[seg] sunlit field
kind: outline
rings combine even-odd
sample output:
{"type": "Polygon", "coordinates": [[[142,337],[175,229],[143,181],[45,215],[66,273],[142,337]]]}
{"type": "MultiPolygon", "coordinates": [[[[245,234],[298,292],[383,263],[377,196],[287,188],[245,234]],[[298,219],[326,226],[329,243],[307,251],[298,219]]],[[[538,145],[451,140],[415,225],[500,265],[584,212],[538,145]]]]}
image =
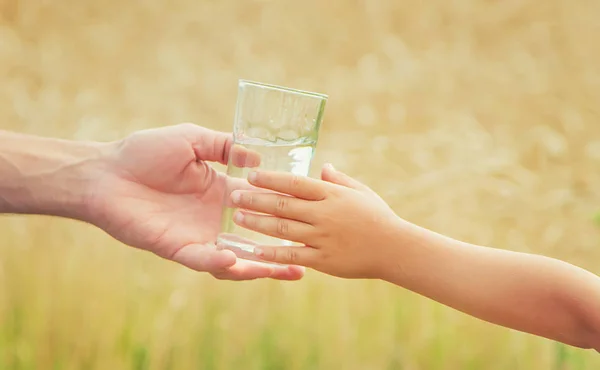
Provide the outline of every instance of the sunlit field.
{"type": "MultiPolygon", "coordinates": [[[[136,130],[189,121],[226,132],[232,127],[238,79],[243,78],[329,94],[329,99],[313,169],[314,177],[326,160],[371,186],[405,219],[468,242],[553,256],[600,273],[600,139],[600,2],[595,0],[411,1],[380,0],[364,1],[233,1],[0,0],[0,129],[82,140],[116,140],[136,130]]],[[[256,281],[238,282],[220,281],[115,242],[99,230],[82,223],[46,217],[0,216],[0,369],[266,369],[425,370],[600,369],[600,355],[488,324],[382,281],[345,281],[311,271],[299,282],[256,281]]]]}

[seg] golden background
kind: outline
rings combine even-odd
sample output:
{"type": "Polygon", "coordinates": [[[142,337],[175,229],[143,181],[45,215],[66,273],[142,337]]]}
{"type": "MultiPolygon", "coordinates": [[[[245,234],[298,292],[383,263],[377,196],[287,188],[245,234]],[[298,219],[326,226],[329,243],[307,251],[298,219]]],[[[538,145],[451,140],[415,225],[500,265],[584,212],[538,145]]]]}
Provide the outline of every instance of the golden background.
{"type": "MultiPolygon", "coordinates": [[[[188,121],[223,131],[231,130],[239,77],[329,94],[313,173],[327,160],[371,186],[405,219],[466,241],[558,257],[600,274],[600,229],[593,219],[600,208],[600,22],[600,2],[593,0],[565,1],[558,0],[348,1],[233,1],[0,0],[0,128],[41,135],[76,139],[115,140],[136,130],[188,121]]],[[[346,281],[311,272],[301,282],[223,282],[116,243],[100,231],[80,223],[44,217],[1,217],[0,222],[0,369],[586,369],[600,368],[598,355],[484,323],[399,288],[377,281],[346,281]]]]}

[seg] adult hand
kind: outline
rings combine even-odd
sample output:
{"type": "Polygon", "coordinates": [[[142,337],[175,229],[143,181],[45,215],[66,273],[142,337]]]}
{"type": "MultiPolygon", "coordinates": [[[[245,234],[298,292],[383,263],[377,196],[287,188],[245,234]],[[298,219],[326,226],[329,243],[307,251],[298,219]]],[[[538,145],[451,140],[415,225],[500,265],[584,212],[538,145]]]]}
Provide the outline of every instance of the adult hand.
{"type": "MultiPolygon", "coordinates": [[[[228,181],[235,181],[214,170],[207,162],[213,161],[226,165],[232,144],[231,134],[218,132],[191,124],[180,124],[175,126],[139,131],[118,142],[109,144],[103,150],[103,170],[94,182],[86,202],[89,216],[89,222],[101,228],[115,238],[128,245],[149,251],[198,271],[205,271],[220,279],[233,280],[246,280],[267,277],[284,280],[298,280],[304,275],[304,268],[297,266],[271,266],[238,259],[232,251],[215,249],[214,242],[219,231],[224,190],[228,181]]],[[[239,161],[250,165],[253,159],[243,158],[239,161]]]]}

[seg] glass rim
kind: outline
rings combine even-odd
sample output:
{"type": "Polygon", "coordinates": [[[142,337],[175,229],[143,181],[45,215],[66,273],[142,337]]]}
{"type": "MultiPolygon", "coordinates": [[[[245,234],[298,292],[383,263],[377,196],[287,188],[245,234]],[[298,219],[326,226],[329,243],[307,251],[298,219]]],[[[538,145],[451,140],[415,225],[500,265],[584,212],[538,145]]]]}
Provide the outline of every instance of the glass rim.
{"type": "Polygon", "coordinates": [[[238,86],[245,85],[249,85],[257,87],[266,88],[274,90],[278,90],[283,92],[296,94],[300,95],[305,96],[315,97],[324,100],[328,100],[328,95],[321,93],[314,92],[292,88],[282,86],[273,84],[257,82],[255,81],[244,79],[238,79],[238,86]]]}

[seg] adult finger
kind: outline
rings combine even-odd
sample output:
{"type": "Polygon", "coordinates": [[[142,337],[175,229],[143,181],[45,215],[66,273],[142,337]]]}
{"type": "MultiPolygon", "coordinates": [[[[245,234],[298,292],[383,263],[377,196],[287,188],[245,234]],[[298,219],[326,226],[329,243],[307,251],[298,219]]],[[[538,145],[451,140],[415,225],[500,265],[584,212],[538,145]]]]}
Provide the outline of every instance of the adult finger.
{"type": "Polygon", "coordinates": [[[219,180],[223,180],[224,184],[225,191],[224,196],[224,202],[225,206],[233,208],[237,206],[234,204],[231,196],[232,192],[239,191],[251,191],[261,193],[266,193],[271,191],[263,189],[258,188],[250,184],[246,179],[242,178],[227,177],[226,175],[218,174],[223,178],[219,180]]]}
{"type": "Polygon", "coordinates": [[[298,266],[280,266],[261,263],[254,263],[237,258],[234,252],[230,250],[216,250],[214,246],[198,244],[190,244],[178,250],[170,259],[191,269],[202,272],[209,272],[218,279],[239,281],[246,280],[252,280],[262,278],[270,278],[280,280],[299,280],[304,276],[305,268],[298,266]]]}
{"type": "Polygon", "coordinates": [[[254,214],[254,213],[238,210],[234,215],[234,222],[239,225],[247,229],[252,230],[267,235],[286,240],[304,243],[308,243],[313,235],[315,231],[314,227],[306,223],[267,215],[254,214]]]}
{"type": "Polygon", "coordinates": [[[231,196],[231,201],[236,206],[248,210],[254,211],[303,222],[310,223],[313,213],[310,207],[310,202],[301,199],[279,194],[262,192],[246,191],[242,191],[238,190],[233,192],[231,196]]]}
{"type": "Polygon", "coordinates": [[[327,184],[328,183],[305,176],[300,176],[285,172],[263,171],[251,171],[248,176],[248,181],[255,186],[272,190],[277,192],[291,195],[300,198],[308,200],[322,200],[326,197],[327,184]]]}
{"type": "Polygon", "coordinates": [[[253,280],[263,278],[268,278],[277,280],[294,281],[299,280],[304,276],[305,268],[301,266],[283,266],[271,265],[263,263],[258,263],[241,259],[238,259],[238,262],[233,266],[222,271],[212,272],[211,274],[216,278],[222,280],[244,281],[249,280],[253,280]]]}
{"type": "Polygon", "coordinates": [[[190,123],[184,123],[177,126],[179,127],[191,142],[197,161],[209,161],[218,162],[224,165],[228,164],[231,158],[232,163],[238,167],[256,167],[260,164],[261,158],[259,153],[234,144],[233,133],[220,132],[190,123]]]}
{"type": "Polygon", "coordinates": [[[319,251],[311,247],[303,246],[305,247],[285,247],[263,246],[254,248],[254,253],[260,260],[278,263],[305,266],[309,267],[314,266],[319,255],[319,251]]]}
{"type": "Polygon", "coordinates": [[[292,265],[287,266],[276,266],[273,273],[270,277],[271,279],[291,281],[294,281],[302,279],[304,275],[306,270],[304,266],[292,265]]]}
{"type": "Polygon", "coordinates": [[[230,149],[228,160],[229,164],[236,167],[243,168],[249,168],[258,167],[261,162],[261,156],[258,152],[244,147],[238,144],[233,144],[230,149]]]}
{"type": "Polygon", "coordinates": [[[217,271],[224,270],[232,266],[236,263],[236,256],[232,251],[226,250],[217,250],[214,246],[202,244],[189,244],[177,250],[169,259],[197,271],[217,271]]]}

